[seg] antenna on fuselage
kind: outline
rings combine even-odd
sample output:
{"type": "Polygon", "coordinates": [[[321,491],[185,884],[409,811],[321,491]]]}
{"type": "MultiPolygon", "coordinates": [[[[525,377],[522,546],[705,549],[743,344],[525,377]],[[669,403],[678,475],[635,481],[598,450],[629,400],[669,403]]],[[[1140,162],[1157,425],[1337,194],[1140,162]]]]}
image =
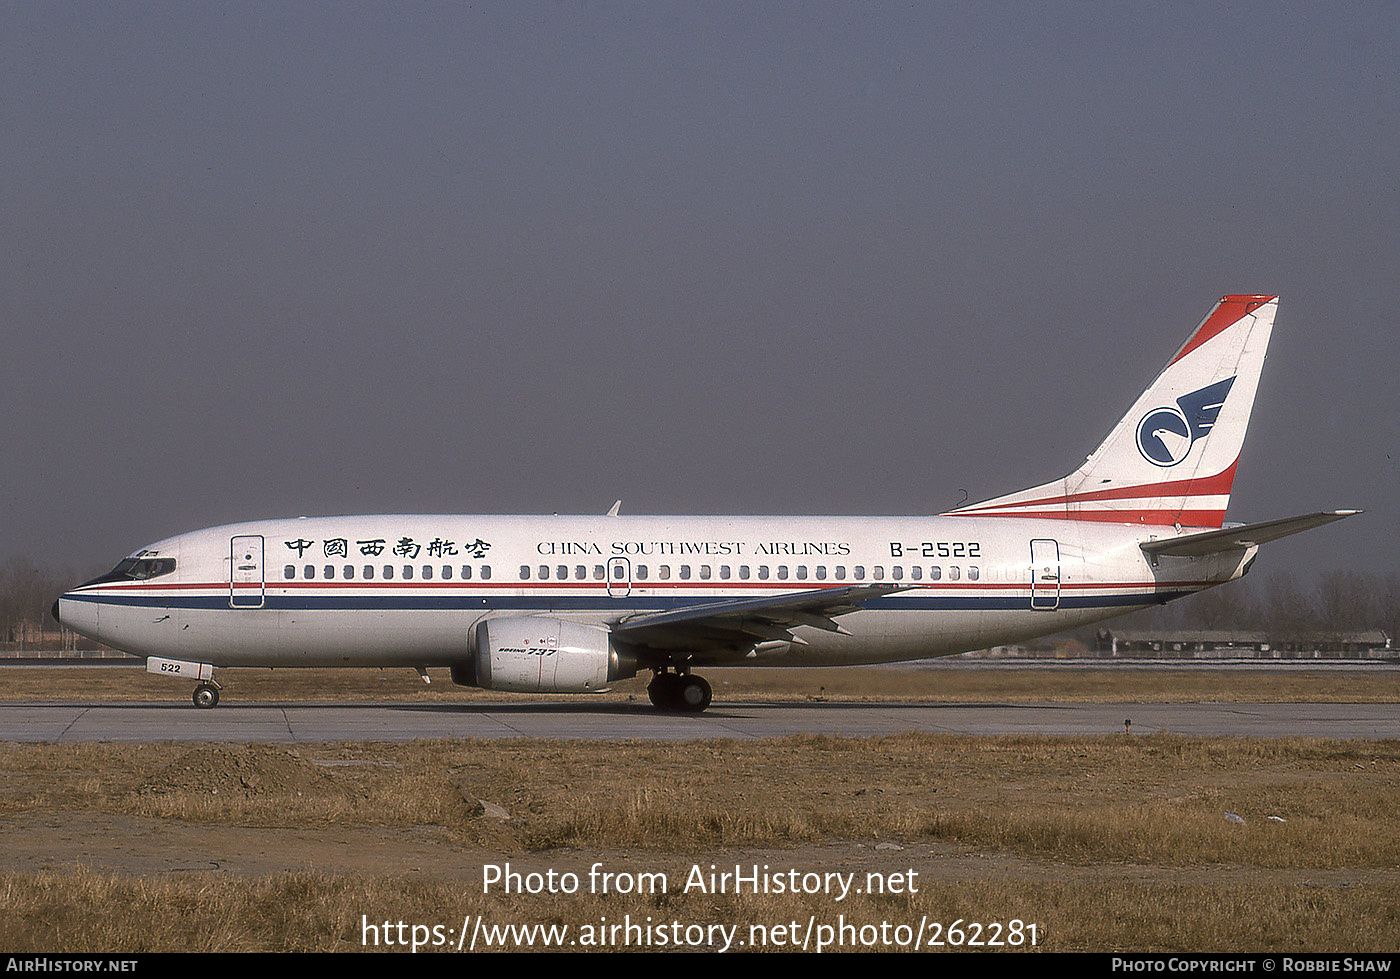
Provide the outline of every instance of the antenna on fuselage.
{"type": "Polygon", "coordinates": [[[622,502],[619,498],[608,511],[606,515],[609,517],[615,517],[619,515],[620,507],[622,502]]]}

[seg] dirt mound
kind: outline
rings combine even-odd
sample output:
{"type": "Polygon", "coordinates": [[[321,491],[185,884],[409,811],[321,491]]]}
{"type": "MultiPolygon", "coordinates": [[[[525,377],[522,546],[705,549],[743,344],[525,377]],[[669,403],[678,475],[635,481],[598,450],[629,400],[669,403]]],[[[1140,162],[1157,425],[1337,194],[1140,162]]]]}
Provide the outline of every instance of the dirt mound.
{"type": "Polygon", "coordinates": [[[220,745],[197,746],[179,755],[173,762],[142,780],[134,790],[137,795],[158,796],[191,791],[250,796],[280,796],[322,793],[332,787],[333,778],[294,750],[270,745],[220,745]]]}

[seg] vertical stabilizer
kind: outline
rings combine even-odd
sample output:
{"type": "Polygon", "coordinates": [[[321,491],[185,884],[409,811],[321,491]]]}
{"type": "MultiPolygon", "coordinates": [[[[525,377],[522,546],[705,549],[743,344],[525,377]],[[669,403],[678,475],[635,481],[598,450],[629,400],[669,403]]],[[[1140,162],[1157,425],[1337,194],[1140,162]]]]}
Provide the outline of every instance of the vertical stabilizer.
{"type": "Polygon", "coordinates": [[[951,515],[1018,516],[1150,525],[1217,528],[1222,525],[1276,312],[1277,296],[1229,295],[1220,300],[1157,377],[1084,464],[1064,478],[1020,492],[952,510],[951,515]]]}

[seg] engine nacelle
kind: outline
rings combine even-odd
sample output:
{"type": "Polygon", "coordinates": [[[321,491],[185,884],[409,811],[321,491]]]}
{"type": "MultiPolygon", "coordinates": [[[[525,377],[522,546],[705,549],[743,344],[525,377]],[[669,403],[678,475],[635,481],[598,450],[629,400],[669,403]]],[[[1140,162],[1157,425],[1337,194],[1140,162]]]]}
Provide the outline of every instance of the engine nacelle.
{"type": "Polygon", "coordinates": [[[490,689],[523,692],[591,692],[603,688],[609,681],[633,677],[637,671],[635,658],[617,652],[606,629],[549,617],[526,616],[486,619],[476,627],[471,659],[451,667],[453,683],[490,689]]]}

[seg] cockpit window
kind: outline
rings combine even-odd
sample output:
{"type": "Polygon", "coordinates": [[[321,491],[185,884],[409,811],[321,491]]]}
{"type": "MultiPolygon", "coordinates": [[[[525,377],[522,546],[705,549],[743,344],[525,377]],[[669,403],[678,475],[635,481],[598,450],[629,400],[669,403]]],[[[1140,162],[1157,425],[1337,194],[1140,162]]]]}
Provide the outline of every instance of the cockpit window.
{"type": "Polygon", "coordinates": [[[158,577],[172,573],[175,569],[175,558],[144,558],[136,561],[133,567],[128,571],[128,575],[134,580],[143,580],[158,577]]]}
{"type": "Polygon", "coordinates": [[[174,558],[139,557],[123,559],[113,570],[104,575],[87,582],[83,586],[118,581],[141,581],[170,574],[175,570],[176,563],[174,558]]]}

